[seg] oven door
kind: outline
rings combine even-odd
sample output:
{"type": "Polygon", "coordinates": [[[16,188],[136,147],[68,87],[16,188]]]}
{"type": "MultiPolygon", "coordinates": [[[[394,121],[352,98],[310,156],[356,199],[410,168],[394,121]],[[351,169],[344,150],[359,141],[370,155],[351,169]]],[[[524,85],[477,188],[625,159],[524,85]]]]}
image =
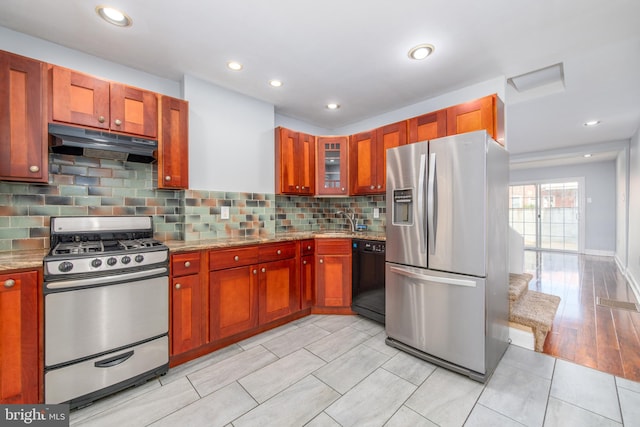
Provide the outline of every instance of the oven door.
{"type": "Polygon", "coordinates": [[[145,276],[126,281],[126,276],[135,277],[136,273],[91,279],[45,283],[44,309],[45,321],[45,367],[49,369],[100,355],[157,338],[168,333],[169,316],[168,301],[168,277],[166,268],[159,268],[154,271],[145,271],[145,276]]]}

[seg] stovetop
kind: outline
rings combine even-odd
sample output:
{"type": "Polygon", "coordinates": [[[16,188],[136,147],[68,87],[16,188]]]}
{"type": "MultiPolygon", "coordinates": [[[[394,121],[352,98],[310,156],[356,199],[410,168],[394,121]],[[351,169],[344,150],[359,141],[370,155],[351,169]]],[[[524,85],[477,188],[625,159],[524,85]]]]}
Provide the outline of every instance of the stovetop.
{"type": "Polygon", "coordinates": [[[51,249],[51,255],[74,255],[97,254],[106,252],[121,251],[127,251],[135,249],[153,248],[158,247],[163,245],[163,243],[151,238],[143,238],[139,239],[119,240],[76,241],[68,242],[61,242],[51,249]]]}

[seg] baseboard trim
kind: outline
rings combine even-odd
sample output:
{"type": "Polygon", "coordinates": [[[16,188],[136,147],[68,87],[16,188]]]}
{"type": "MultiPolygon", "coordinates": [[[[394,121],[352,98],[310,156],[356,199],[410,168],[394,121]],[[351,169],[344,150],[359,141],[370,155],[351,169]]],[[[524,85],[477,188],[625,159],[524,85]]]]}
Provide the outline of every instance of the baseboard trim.
{"type": "Polygon", "coordinates": [[[632,290],[633,291],[637,301],[640,301],[640,288],[639,283],[633,275],[628,269],[625,275],[630,286],[632,290]]]}
{"type": "Polygon", "coordinates": [[[584,254],[587,255],[599,256],[614,257],[615,253],[613,251],[595,250],[585,249],[584,254]]]}
{"type": "Polygon", "coordinates": [[[614,257],[614,261],[615,261],[618,268],[622,274],[626,277],[627,275],[627,271],[626,266],[624,266],[617,253],[614,257]]]}

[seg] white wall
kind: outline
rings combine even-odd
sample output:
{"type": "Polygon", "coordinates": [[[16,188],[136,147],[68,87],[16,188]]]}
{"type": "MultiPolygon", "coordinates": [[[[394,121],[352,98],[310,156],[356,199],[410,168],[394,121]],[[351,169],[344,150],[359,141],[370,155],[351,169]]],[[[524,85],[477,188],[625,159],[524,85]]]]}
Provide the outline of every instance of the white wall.
{"type": "Polygon", "coordinates": [[[636,296],[640,298],[640,128],[631,139],[630,144],[629,171],[629,183],[628,200],[629,204],[628,225],[628,252],[627,275],[635,290],[636,296]]]}
{"type": "Polygon", "coordinates": [[[510,171],[510,183],[520,183],[541,181],[553,179],[585,177],[585,198],[590,198],[592,202],[585,205],[585,253],[591,253],[613,255],[616,249],[616,193],[615,189],[616,183],[616,162],[612,161],[588,163],[581,165],[570,165],[564,166],[514,170],[510,171]]]}
{"type": "Polygon", "coordinates": [[[115,81],[167,95],[181,98],[180,82],[166,79],[109,61],[41,39],[10,30],[0,26],[0,49],[49,63],[69,68],[109,80],[115,81]]]}
{"type": "Polygon", "coordinates": [[[615,258],[621,271],[626,272],[627,256],[628,206],[628,171],[629,149],[621,150],[616,159],[616,245],[615,258]]]}
{"type": "Polygon", "coordinates": [[[210,190],[273,193],[275,187],[274,170],[274,106],[270,104],[222,88],[191,76],[185,76],[183,82],[185,99],[189,100],[189,146],[190,188],[198,190],[210,190]]]}

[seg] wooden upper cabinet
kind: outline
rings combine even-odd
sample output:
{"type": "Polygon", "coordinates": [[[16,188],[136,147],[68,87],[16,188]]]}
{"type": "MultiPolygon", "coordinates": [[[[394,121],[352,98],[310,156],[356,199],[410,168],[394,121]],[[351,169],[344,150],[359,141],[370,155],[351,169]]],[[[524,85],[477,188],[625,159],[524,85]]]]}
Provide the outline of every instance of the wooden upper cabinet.
{"type": "Polygon", "coordinates": [[[60,122],[131,134],[154,139],[158,136],[158,107],[157,93],[127,86],[61,67],[51,66],[50,72],[51,92],[51,121],[60,122]]]}
{"type": "Polygon", "coordinates": [[[160,100],[160,115],[161,131],[158,140],[159,145],[158,168],[158,188],[187,189],[189,176],[188,163],[188,105],[187,101],[166,96],[162,96],[160,100]]]}
{"type": "Polygon", "coordinates": [[[117,83],[110,83],[110,129],[122,132],[139,135],[154,139],[158,137],[158,99],[156,93],[132,87],[117,83]]]}
{"type": "Polygon", "coordinates": [[[443,137],[447,135],[447,110],[443,109],[412,118],[408,120],[409,134],[408,142],[413,143],[443,137]]]}
{"type": "Polygon", "coordinates": [[[345,136],[322,136],[317,138],[316,146],[317,150],[317,158],[316,195],[349,195],[348,178],[348,144],[349,138],[345,136]]]}
{"type": "Polygon", "coordinates": [[[0,404],[31,404],[38,403],[39,399],[38,383],[41,374],[39,366],[43,363],[39,361],[38,316],[38,307],[37,298],[39,290],[39,275],[37,271],[25,271],[27,272],[5,273],[0,276],[0,354],[0,404]]]}
{"type": "Polygon", "coordinates": [[[485,97],[447,108],[447,135],[452,135],[485,129],[494,139],[504,145],[504,107],[503,102],[494,94],[485,97]]]}
{"type": "Polygon", "coordinates": [[[350,136],[349,151],[349,166],[350,176],[351,194],[383,194],[386,189],[386,149],[396,147],[407,143],[407,125],[406,120],[369,131],[350,136]]]}
{"type": "Polygon", "coordinates": [[[48,143],[45,108],[46,64],[32,59],[0,50],[0,179],[37,182],[48,182],[48,143]]]}
{"type": "Polygon", "coordinates": [[[289,129],[279,127],[275,129],[276,153],[276,169],[275,167],[276,190],[278,194],[289,194],[312,195],[315,189],[315,136],[293,131],[289,129]]]}

